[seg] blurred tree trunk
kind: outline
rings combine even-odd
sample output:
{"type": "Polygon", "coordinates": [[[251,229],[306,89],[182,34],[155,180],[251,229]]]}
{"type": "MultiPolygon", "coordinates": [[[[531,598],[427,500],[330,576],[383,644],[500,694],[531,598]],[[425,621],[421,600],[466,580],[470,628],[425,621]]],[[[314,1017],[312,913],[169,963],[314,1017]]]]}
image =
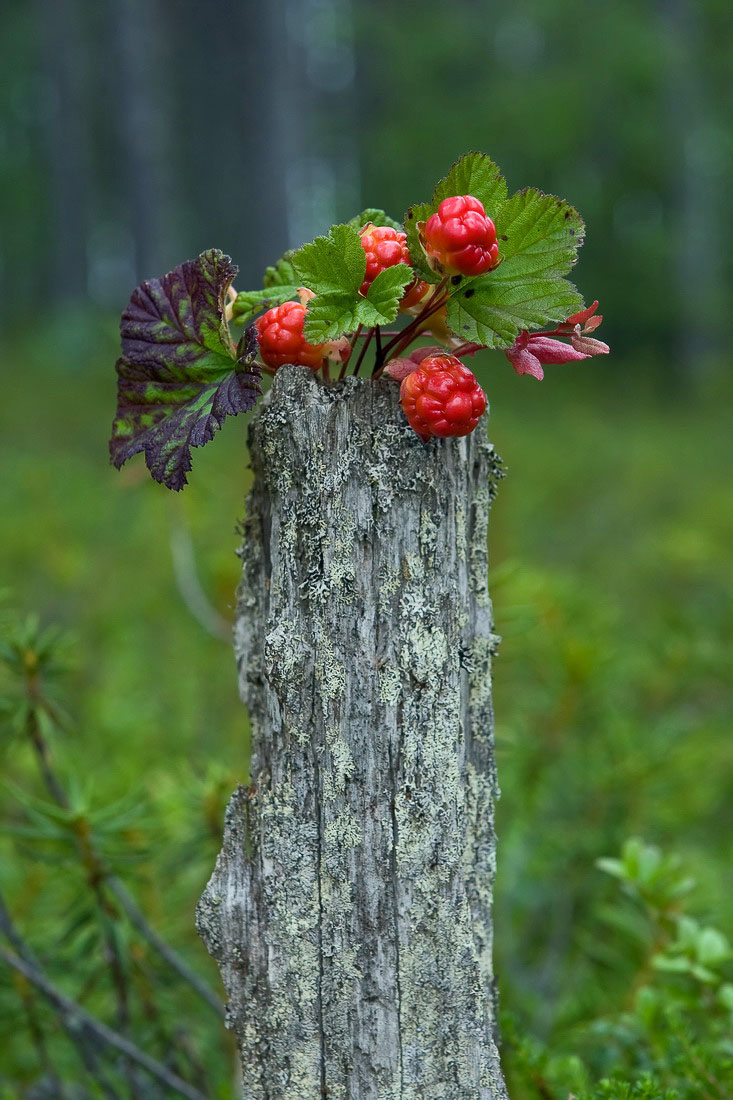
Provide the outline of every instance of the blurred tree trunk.
{"type": "Polygon", "coordinates": [[[48,276],[50,301],[83,299],[87,293],[88,269],[87,247],[88,243],[89,177],[87,92],[85,85],[85,56],[80,5],[74,0],[41,0],[38,10],[43,37],[45,68],[49,78],[54,108],[44,114],[46,152],[49,169],[48,195],[51,225],[51,256],[41,269],[48,276]]]}
{"type": "Polygon", "coordinates": [[[124,174],[130,232],[133,244],[136,278],[140,280],[154,277],[172,265],[167,229],[169,222],[168,203],[174,199],[167,177],[169,160],[167,138],[167,124],[171,121],[164,109],[163,90],[164,86],[163,59],[157,0],[111,0],[112,26],[120,73],[117,101],[121,154],[120,171],[124,174]]]}
{"type": "Polygon", "coordinates": [[[658,11],[663,31],[662,42],[666,48],[665,85],[667,151],[672,154],[668,179],[671,189],[670,237],[673,243],[672,259],[676,280],[677,293],[673,313],[677,328],[676,348],[683,367],[696,372],[709,366],[714,355],[721,354],[723,334],[727,323],[727,305],[722,299],[724,284],[722,272],[723,179],[720,142],[725,133],[723,126],[715,127],[716,110],[705,70],[706,56],[702,38],[701,13],[693,0],[658,0],[658,11]]]}
{"type": "Polygon", "coordinates": [[[337,388],[323,386],[307,368],[282,368],[251,428],[250,447],[255,478],[246,520],[235,641],[242,697],[249,707],[253,732],[252,786],[238,788],[229,804],[223,849],[199,907],[199,930],[222,972],[229,998],[228,1019],[239,1040],[245,1096],[254,1100],[382,1100],[497,1100],[506,1096],[495,1046],[491,907],[495,852],[493,813],[496,791],[490,673],[495,644],[487,582],[487,521],[498,465],[484,433],[423,445],[403,424],[394,383],[351,378],[337,388]]]}

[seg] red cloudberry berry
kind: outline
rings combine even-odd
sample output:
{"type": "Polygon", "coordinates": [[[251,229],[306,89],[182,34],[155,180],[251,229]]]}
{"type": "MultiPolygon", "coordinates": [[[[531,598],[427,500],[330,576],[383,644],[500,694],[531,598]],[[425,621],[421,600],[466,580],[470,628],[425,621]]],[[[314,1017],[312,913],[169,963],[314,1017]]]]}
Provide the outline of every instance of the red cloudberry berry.
{"type": "MultiPolygon", "coordinates": [[[[406,234],[389,226],[376,227],[369,221],[360,232],[361,245],[366,255],[366,268],[364,280],[359,291],[365,296],[371,284],[380,272],[399,263],[411,264],[410,254],[406,243],[406,234]]],[[[401,308],[406,308],[418,301],[424,293],[428,285],[416,278],[407,288],[400,304],[401,308]]]]}
{"type": "Polygon", "coordinates": [[[287,363],[305,365],[315,370],[320,367],[326,350],[325,344],[314,345],[308,342],[303,335],[303,331],[306,309],[300,302],[290,301],[270,309],[255,322],[258,336],[260,354],[265,364],[277,368],[287,363]]]}
{"type": "Polygon", "coordinates": [[[496,231],[493,221],[486,214],[483,204],[471,195],[446,198],[440,204],[437,211],[426,221],[423,232],[425,247],[428,257],[438,262],[446,273],[473,276],[482,274],[496,267],[499,261],[499,253],[496,231]]]}
{"type": "Polygon", "coordinates": [[[425,358],[417,369],[404,378],[401,384],[401,404],[410,425],[425,442],[432,436],[443,437],[467,435],[475,429],[486,408],[486,398],[472,371],[453,355],[442,354],[425,358]]]}

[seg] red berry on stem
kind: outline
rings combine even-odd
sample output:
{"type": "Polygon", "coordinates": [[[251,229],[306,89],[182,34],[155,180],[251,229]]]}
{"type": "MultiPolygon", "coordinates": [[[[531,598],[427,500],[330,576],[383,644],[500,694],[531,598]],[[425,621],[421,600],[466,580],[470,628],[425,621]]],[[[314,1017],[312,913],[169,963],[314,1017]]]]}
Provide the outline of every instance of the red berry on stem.
{"type": "MultiPolygon", "coordinates": [[[[406,242],[406,234],[389,226],[376,227],[369,221],[360,232],[361,243],[366,255],[366,266],[365,277],[360,289],[361,294],[366,295],[371,284],[381,271],[400,263],[411,264],[410,254],[406,242]]],[[[407,288],[400,306],[410,305],[419,300],[428,285],[415,279],[407,288]]]]}
{"type": "Polygon", "coordinates": [[[270,309],[255,322],[258,336],[260,354],[265,364],[277,368],[287,363],[304,365],[316,370],[321,366],[326,349],[324,344],[311,344],[304,338],[303,331],[306,309],[300,302],[290,301],[270,309]]]}
{"type": "Polygon", "coordinates": [[[438,262],[446,273],[473,276],[480,275],[495,268],[500,260],[496,231],[493,221],[486,214],[483,204],[471,195],[446,198],[440,204],[437,211],[426,222],[423,230],[425,249],[428,257],[438,262]]]}
{"type": "Polygon", "coordinates": [[[486,398],[472,371],[454,356],[447,354],[426,357],[417,369],[413,371],[402,381],[400,394],[402,407],[411,427],[425,442],[432,436],[443,437],[468,435],[474,430],[486,408],[486,398]]]}

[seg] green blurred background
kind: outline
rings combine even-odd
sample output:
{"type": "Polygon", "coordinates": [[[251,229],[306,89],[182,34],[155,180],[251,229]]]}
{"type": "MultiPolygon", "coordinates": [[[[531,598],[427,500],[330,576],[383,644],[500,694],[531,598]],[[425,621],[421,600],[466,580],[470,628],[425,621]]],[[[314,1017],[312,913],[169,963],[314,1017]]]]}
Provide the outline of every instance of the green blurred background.
{"type": "MultiPolygon", "coordinates": [[[[491,434],[508,469],[491,517],[491,587],[502,645],[494,670],[500,779],[496,957],[514,1098],[590,1095],[605,1074],[636,1083],[647,1069],[656,1084],[632,1095],[733,1096],[731,1020],[708,1000],[711,984],[679,972],[663,995],[694,1025],[695,1054],[674,1048],[670,1023],[639,1021],[638,992],[662,980],[654,912],[637,897],[627,901],[594,863],[637,834],[675,854],[697,883],[685,906],[703,923],[733,934],[731,875],[733,796],[730,676],[733,626],[730,383],[733,9],[721,0],[579,0],[400,4],[343,0],[195,3],[191,0],[5,1],[0,20],[5,95],[0,103],[0,309],[3,375],[0,581],[17,618],[32,612],[74,634],[72,669],[58,690],[74,720],[63,735],[51,734],[59,772],[92,822],[116,799],[128,800],[107,854],[155,925],[213,985],[219,979],[192,931],[193,907],[217,853],[226,796],[247,773],[248,735],[226,636],[238,574],[236,528],[247,484],[244,417],[234,421],[196,458],[190,486],[177,497],[151,482],[138,461],[118,474],[107,466],[106,441],[114,406],[117,318],[134,284],[214,245],[240,264],[237,288],[257,287],[266,262],[369,204],[399,216],[468,148],[491,152],[515,189],[531,184],[568,199],[584,213],[589,233],[575,277],[588,302],[599,297],[612,356],[548,370],[544,383],[515,376],[501,355],[477,357],[477,371],[491,402],[491,434]]],[[[103,972],[88,973],[102,936],[83,904],[84,875],[64,847],[38,825],[42,793],[29,748],[14,728],[11,669],[2,742],[0,885],[19,925],[55,980],[100,1016],[111,1013],[103,972]]],[[[157,1023],[140,1007],[131,1024],[140,1044],[163,1055],[174,1018],[192,1037],[209,1095],[232,1096],[231,1052],[214,1019],[149,958],[131,930],[114,919],[135,997],[146,974],[162,1005],[157,1023]]],[[[0,1096],[54,1096],[16,983],[0,962],[0,1096]]],[[[59,1037],[46,1038],[60,1075],[74,1081],[73,1056],[59,1037]]],[[[39,1001],[34,1010],[43,1032],[52,1035],[52,1017],[39,1001]]]]}

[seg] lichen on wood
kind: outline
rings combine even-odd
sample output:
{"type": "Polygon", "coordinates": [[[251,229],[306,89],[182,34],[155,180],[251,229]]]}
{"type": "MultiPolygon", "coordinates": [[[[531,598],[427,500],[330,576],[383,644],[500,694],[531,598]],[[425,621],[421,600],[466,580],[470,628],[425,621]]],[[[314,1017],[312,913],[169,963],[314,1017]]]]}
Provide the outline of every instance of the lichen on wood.
{"type": "Polygon", "coordinates": [[[269,398],[253,418],[249,439],[254,478],[245,525],[235,643],[242,697],[249,709],[253,732],[252,783],[237,789],[228,808],[223,850],[199,906],[199,930],[221,970],[229,999],[228,1020],[240,1044],[245,1097],[260,1100],[496,1100],[506,1097],[494,1037],[494,987],[491,954],[491,895],[495,861],[493,810],[496,791],[490,678],[495,642],[487,584],[487,521],[499,465],[482,426],[470,437],[421,443],[404,423],[394,382],[355,378],[327,387],[305,367],[286,367],[277,372],[269,398]]]}

